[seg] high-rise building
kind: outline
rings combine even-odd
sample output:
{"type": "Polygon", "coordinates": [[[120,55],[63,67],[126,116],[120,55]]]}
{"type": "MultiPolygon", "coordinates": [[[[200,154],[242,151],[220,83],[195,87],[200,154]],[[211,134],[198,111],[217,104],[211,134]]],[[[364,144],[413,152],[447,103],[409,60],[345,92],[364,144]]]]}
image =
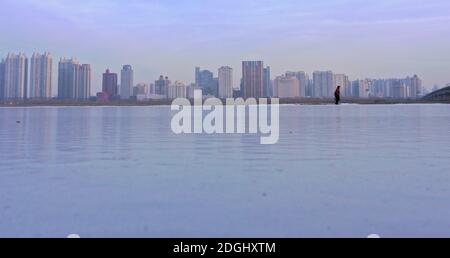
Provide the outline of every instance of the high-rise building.
{"type": "Polygon", "coordinates": [[[341,86],[341,95],[344,96],[350,96],[351,94],[351,87],[349,87],[349,80],[347,75],[343,74],[334,74],[334,88],[337,88],[337,86],[341,86]]]}
{"type": "Polygon", "coordinates": [[[201,71],[199,67],[196,67],[195,72],[195,79],[197,86],[201,88],[204,95],[207,95],[218,96],[218,81],[215,80],[213,72],[212,72],[208,70],[202,70],[201,71]]]}
{"type": "Polygon", "coordinates": [[[357,80],[352,82],[352,97],[363,98],[367,98],[370,96],[370,92],[369,85],[367,80],[357,80]]]}
{"type": "Polygon", "coordinates": [[[359,81],[357,80],[353,81],[352,80],[351,86],[352,90],[351,91],[351,97],[355,97],[355,98],[359,97],[359,81]]]}
{"type": "Polygon", "coordinates": [[[300,97],[300,83],[296,76],[284,75],[283,76],[279,76],[275,78],[274,83],[274,96],[280,98],[291,98],[300,97]]]}
{"type": "Polygon", "coordinates": [[[107,93],[110,98],[112,98],[117,97],[118,93],[117,77],[117,73],[110,73],[112,72],[108,69],[106,69],[105,73],[103,73],[102,87],[102,91],[107,93]]]}
{"type": "Polygon", "coordinates": [[[374,93],[375,83],[374,85],[375,80],[369,79],[367,79],[363,82],[365,82],[366,92],[365,96],[363,96],[368,98],[371,97],[375,97],[374,93]]]}
{"type": "Polygon", "coordinates": [[[5,65],[4,60],[1,60],[0,63],[0,100],[4,99],[4,79],[5,65]]]}
{"type": "Polygon", "coordinates": [[[147,84],[143,83],[138,83],[137,85],[133,87],[133,90],[132,95],[135,97],[142,96],[146,96],[148,95],[148,91],[149,87],[147,84]]]}
{"type": "Polygon", "coordinates": [[[416,98],[422,95],[422,82],[420,78],[416,75],[412,76],[414,77],[408,77],[405,79],[405,83],[408,88],[408,92],[407,97],[412,98],[416,98]]]}
{"type": "Polygon", "coordinates": [[[42,56],[38,53],[34,53],[30,61],[30,85],[29,98],[34,99],[48,99],[52,97],[52,56],[48,53],[44,53],[42,56]]]}
{"type": "Polygon", "coordinates": [[[307,96],[312,97],[314,97],[314,88],[313,79],[311,78],[309,78],[307,90],[307,96]]]}
{"type": "Polygon", "coordinates": [[[111,73],[109,69],[107,69],[103,74],[102,87],[102,91],[108,94],[109,98],[114,98],[118,96],[118,77],[116,73],[111,73]]]}
{"type": "Polygon", "coordinates": [[[215,97],[218,97],[219,95],[219,81],[218,77],[214,77],[213,80],[213,87],[212,94],[209,94],[215,97]]]}
{"type": "Polygon", "coordinates": [[[424,96],[422,81],[422,79],[421,79],[416,75],[414,75],[412,81],[412,83],[416,85],[417,95],[416,97],[420,97],[424,96]]]}
{"type": "Polygon", "coordinates": [[[406,98],[407,96],[407,88],[404,82],[404,81],[396,79],[398,80],[392,80],[392,97],[395,98],[401,99],[402,98],[406,98]]]}
{"type": "Polygon", "coordinates": [[[314,97],[321,98],[329,98],[334,96],[334,92],[335,86],[333,73],[330,71],[315,71],[313,74],[314,93],[314,97]]]}
{"type": "Polygon", "coordinates": [[[63,99],[76,99],[76,93],[78,88],[79,70],[80,64],[74,59],[66,59],[62,58],[59,62],[58,67],[58,98],[63,99]]]}
{"type": "Polygon", "coordinates": [[[3,82],[2,86],[3,90],[3,99],[23,99],[27,98],[28,74],[28,61],[27,57],[23,54],[19,54],[17,55],[13,54],[9,54],[3,62],[3,82]]]}
{"type": "Polygon", "coordinates": [[[90,98],[91,90],[91,82],[92,74],[91,65],[87,64],[82,64],[79,68],[79,76],[77,88],[75,92],[76,94],[76,99],[83,100],[89,99],[90,98]]]}
{"type": "Polygon", "coordinates": [[[74,59],[69,59],[61,58],[58,65],[58,99],[69,99],[82,100],[90,98],[91,84],[91,66],[87,64],[80,65],[79,62],[74,59]]]}
{"type": "Polygon", "coordinates": [[[267,98],[267,97],[271,97],[273,94],[272,84],[271,77],[271,70],[270,66],[268,66],[263,69],[263,96],[267,98]]]}
{"type": "Polygon", "coordinates": [[[243,61],[242,64],[242,93],[244,98],[259,98],[263,97],[263,75],[264,65],[262,61],[243,61]]]}
{"type": "MultiPolygon", "coordinates": [[[[383,98],[381,97],[386,97],[389,91],[388,91],[386,82],[385,81],[387,80],[379,79],[375,79],[373,80],[372,81],[372,91],[371,95],[374,97],[378,97],[383,98]]],[[[353,96],[350,94],[345,94],[348,96],[353,96]]]]}
{"type": "Polygon", "coordinates": [[[202,89],[198,87],[197,84],[193,83],[189,85],[186,88],[186,97],[192,99],[196,96],[195,95],[194,92],[198,90],[200,90],[202,89]]]}
{"type": "Polygon", "coordinates": [[[303,71],[298,71],[300,72],[288,72],[287,71],[286,76],[295,77],[298,79],[299,83],[299,96],[302,97],[311,96],[309,95],[308,94],[308,90],[310,82],[309,77],[307,73],[303,71]]]}
{"type": "Polygon", "coordinates": [[[229,98],[233,97],[233,70],[231,67],[225,66],[218,69],[218,82],[219,94],[218,94],[220,98],[229,98]]]}
{"type": "Polygon", "coordinates": [[[182,98],[186,98],[187,96],[187,88],[184,83],[177,81],[173,82],[175,83],[169,85],[168,88],[168,98],[171,99],[182,98]]]}
{"type": "Polygon", "coordinates": [[[195,70],[195,83],[198,87],[199,84],[200,76],[200,67],[196,67],[195,70]]]}
{"type": "Polygon", "coordinates": [[[134,84],[134,73],[131,65],[124,65],[122,70],[121,71],[121,78],[120,91],[120,95],[121,99],[129,99],[131,95],[131,91],[134,84]]]}
{"type": "Polygon", "coordinates": [[[171,82],[167,76],[165,77],[162,75],[161,75],[158,80],[155,81],[154,88],[154,92],[152,92],[153,94],[167,97],[168,89],[168,88],[171,83],[171,82]]]}

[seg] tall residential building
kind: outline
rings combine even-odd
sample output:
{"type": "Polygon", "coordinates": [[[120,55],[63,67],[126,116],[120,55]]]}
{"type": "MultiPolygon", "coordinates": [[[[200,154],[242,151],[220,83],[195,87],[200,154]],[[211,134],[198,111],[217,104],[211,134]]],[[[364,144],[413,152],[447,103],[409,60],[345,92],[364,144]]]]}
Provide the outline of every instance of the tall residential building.
{"type": "Polygon", "coordinates": [[[4,60],[1,60],[0,63],[0,100],[4,99],[4,77],[5,65],[4,60]]]}
{"type": "Polygon", "coordinates": [[[61,58],[58,65],[58,99],[67,99],[82,100],[90,98],[91,84],[91,66],[87,64],[80,65],[79,62],[74,59],[69,59],[61,58]]]}
{"type": "Polygon", "coordinates": [[[314,93],[314,97],[323,98],[329,98],[334,96],[334,92],[335,86],[333,73],[330,71],[315,71],[313,74],[314,93]]]}
{"type": "Polygon", "coordinates": [[[121,78],[120,91],[120,95],[121,99],[129,99],[131,95],[131,91],[134,84],[134,72],[131,65],[124,65],[122,70],[121,71],[121,78]]]}
{"type": "MultiPolygon", "coordinates": [[[[374,79],[376,80],[372,80],[372,89],[371,96],[375,97],[379,97],[381,98],[387,96],[388,92],[389,93],[387,85],[383,79],[374,79]]],[[[346,94],[349,96],[353,96],[350,94],[350,95],[346,94]]]]}
{"type": "Polygon", "coordinates": [[[414,75],[413,78],[413,84],[416,84],[417,94],[418,96],[416,97],[420,97],[424,96],[424,91],[422,83],[422,80],[416,75],[414,75]]]}
{"type": "Polygon", "coordinates": [[[263,69],[263,96],[265,97],[269,97],[273,96],[272,82],[271,79],[271,70],[270,66],[268,66],[263,69]]]}
{"type": "Polygon", "coordinates": [[[420,78],[416,75],[412,76],[414,77],[408,77],[405,79],[405,83],[408,88],[408,93],[407,97],[412,98],[417,98],[421,96],[422,94],[422,82],[420,78]]]}
{"type": "Polygon", "coordinates": [[[355,97],[355,98],[359,97],[359,80],[355,80],[357,81],[352,81],[351,86],[352,90],[351,91],[351,97],[355,97]]]}
{"type": "Polygon", "coordinates": [[[187,97],[187,88],[184,83],[177,81],[173,82],[175,83],[169,85],[168,88],[168,93],[167,95],[168,99],[185,98],[187,97]]]}
{"type": "Polygon", "coordinates": [[[351,87],[349,87],[349,80],[347,75],[343,74],[334,74],[334,88],[338,87],[336,86],[341,86],[341,95],[344,96],[351,96],[351,87]]]}
{"type": "Polygon", "coordinates": [[[148,94],[148,90],[149,88],[147,84],[143,83],[138,83],[137,85],[133,87],[133,90],[132,94],[134,97],[143,96],[147,96],[148,94]]]}
{"type": "Polygon", "coordinates": [[[19,55],[12,54],[8,54],[7,58],[2,62],[3,72],[3,81],[2,85],[3,91],[3,95],[2,93],[4,99],[23,99],[27,98],[28,72],[28,61],[27,57],[23,54],[17,54],[19,55]]]}
{"type": "Polygon", "coordinates": [[[310,82],[309,77],[307,73],[303,71],[298,71],[300,72],[286,72],[286,76],[296,77],[298,79],[299,83],[299,96],[302,97],[311,96],[309,95],[308,94],[308,90],[310,82]]]}
{"type": "Polygon", "coordinates": [[[406,98],[407,96],[407,88],[405,84],[402,80],[393,80],[392,83],[392,97],[395,98],[406,98]]]}
{"type": "Polygon", "coordinates": [[[274,96],[280,98],[291,98],[300,97],[300,85],[299,81],[296,76],[285,75],[283,76],[279,76],[275,78],[274,83],[274,96]]]}
{"type": "Polygon", "coordinates": [[[219,81],[218,77],[214,77],[213,80],[213,93],[209,95],[215,96],[213,97],[218,97],[219,93],[219,81]]]}
{"type": "Polygon", "coordinates": [[[34,53],[30,61],[30,85],[29,98],[34,99],[48,99],[52,97],[52,65],[53,59],[49,53],[44,53],[42,56],[38,53],[34,53]]]}
{"type": "Polygon", "coordinates": [[[166,96],[167,98],[168,88],[171,83],[168,77],[167,76],[165,77],[162,75],[161,75],[158,80],[155,81],[154,88],[154,92],[152,92],[153,94],[157,95],[166,96]]]}
{"type": "Polygon", "coordinates": [[[58,67],[58,98],[63,99],[76,99],[76,93],[78,88],[79,70],[80,64],[74,59],[66,59],[62,58],[59,62],[58,67]]]}
{"type": "Polygon", "coordinates": [[[92,74],[91,65],[89,64],[83,64],[79,67],[79,71],[78,76],[79,74],[78,84],[75,93],[76,93],[75,98],[81,100],[85,100],[90,98],[91,90],[91,84],[92,74]]]}
{"type": "Polygon", "coordinates": [[[199,67],[196,67],[195,72],[195,79],[197,86],[201,88],[203,92],[204,95],[209,95],[218,96],[218,84],[215,80],[213,72],[212,72],[208,70],[202,70],[201,71],[199,67]]]}
{"type": "Polygon", "coordinates": [[[370,92],[367,80],[357,80],[352,82],[352,95],[353,97],[362,98],[367,98],[370,96],[370,92]]]}
{"type": "Polygon", "coordinates": [[[116,73],[111,73],[109,69],[108,69],[103,73],[102,88],[102,92],[104,92],[108,94],[109,98],[113,98],[117,97],[118,93],[118,77],[116,73]]]}
{"type": "Polygon", "coordinates": [[[242,94],[244,98],[259,98],[263,97],[263,75],[264,65],[262,61],[243,61],[242,64],[242,94]]]}
{"type": "Polygon", "coordinates": [[[200,74],[200,67],[196,67],[195,70],[195,83],[198,87],[199,84],[200,74]]]}
{"type": "Polygon", "coordinates": [[[198,90],[202,90],[194,83],[191,84],[186,87],[186,97],[192,99],[195,97],[195,96],[194,92],[198,90]]]}
{"type": "Polygon", "coordinates": [[[219,94],[218,94],[220,98],[229,98],[233,97],[233,70],[231,67],[225,66],[218,69],[218,82],[219,94]]]}

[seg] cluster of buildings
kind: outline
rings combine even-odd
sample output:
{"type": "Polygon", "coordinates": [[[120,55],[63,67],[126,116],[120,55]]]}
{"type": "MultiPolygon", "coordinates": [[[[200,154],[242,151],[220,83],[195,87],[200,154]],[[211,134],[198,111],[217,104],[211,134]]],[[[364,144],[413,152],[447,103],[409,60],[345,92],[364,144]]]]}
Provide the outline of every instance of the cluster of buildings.
{"type": "Polygon", "coordinates": [[[20,53],[21,54],[8,54],[6,58],[2,59],[0,63],[0,99],[14,99],[35,98],[51,98],[52,76],[52,59],[49,53],[39,54],[35,53],[29,61],[25,55],[20,53]]]}
{"type": "MultiPolygon", "coordinates": [[[[271,97],[288,98],[302,98],[306,97],[323,98],[332,98],[336,87],[341,85],[341,92],[344,97],[365,98],[375,97],[382,98],[409,98],[413,99],[423,96],[422,80],[416,75],[399,79],[368,79],[351,81],[346,74],[336,74],[331,71],[315,71],[311,76],[303,71],[289,71],[272,79],[270,66],[265,66],[263,61],[242,61],[242,76],[239,85],[234,85],[233,68],[226,66],[220,67],[217,71],[217,76],[211,71],[195,67],[195,82],[187,85],[179,81],[172,82],[168,77],[162,75],[152,83],[134,83],[134,72],[132,66],[124,65],[119,75],[107,69],[103,74],[102,83],[102,91],[96,94],[98,101],[108,101],[118,99],[133,99],[137,100],[158,99],[191,98],[196,89],[201,89],[204,95],[222,98],[238,97],[249,98],[271,97]]],[[[54,98],[52,94],[53,62],[52,56],[48,53],[40,54],[35,52],[29,60],[25,54],[10,54],[0,62],[0,100],[49,99],[54,98]]],[[[86,100],[91,98],[91,91],[92,69],[90,64],[81,64],[75,59],[69,59],[61,58],[58,64],[57,99],[86,100]]]]}
{"type": "MultiPolygon", "coordinates": [[[[39,99],[44,100],[53,98],[52,92],[53,82],[53,57],[48,53],[40,54],[35,52],[29,60],[24,53],[19,54],[8,54],[6,58],[2,59],[0,63],[0,99],[5,100],[39,99]]],[[[58,92],[57,97],[61,99],[73,99],[80,100],[89,99],[91,95],[91,66],[88,64],[80,64],[74,59],[60,59],[58,66],[58,92]]]]}
{"type": "Polygon", "coordinates": [[[180,81],[171,81],[168,76],[161,75],[158,79],[151,83],[143,83],[133,84],[133,70],[131,66],[125,65],[121,71],[120,75],[120,86],[118,83],[118,74],[112,73],[108,69],[103,75],[102,92],[97,93],[97,99],[104,101],[115,99],[135,99],[139,101],[149,99],[164,99],[187,98],[192,98],[196,89],[201,89],[205,96],[225,98],[233,97],[233,93],[237,90],[233,88],[233,68],[226,66],[218,68],[218,77],[215,77],[213,72],[206,70],[201,70],[198,66],[195,70],[195,82],[188,85],[180,81]]]}
{"type": "Polygon", "coordinates": [[[286,74],[276,77],[273,82],[273,96],[282,98],[297,97],[332,98],[335,90],[337,86],[341,86],[341,93],[343,97],[364,98],[378,98],[415,99],[424,96],[425,92],[423,88],[421,79],[417,75],[400,79],[368,79],[351,81],[347,75],[343,74],[335,74],[331,71],[315,71],[311,79],[306,72],[286,72],[286,74]]]}

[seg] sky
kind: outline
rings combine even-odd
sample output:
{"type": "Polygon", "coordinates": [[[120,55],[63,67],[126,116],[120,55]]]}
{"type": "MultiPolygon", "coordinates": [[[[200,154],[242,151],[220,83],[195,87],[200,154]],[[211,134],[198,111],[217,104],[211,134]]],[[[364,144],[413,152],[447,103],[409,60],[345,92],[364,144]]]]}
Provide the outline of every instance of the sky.
{"type": "Polygon", "coordinates": [[[169,76],[172,81],[179,80],[189,83],[194,81],[194,66],[210,70],[217,74],[218,67],[226,65],[233,67],[236,85],[241,75],[241,60],[262,60],[272,68],[272,78],[287,71],[304,71],[311,73],[316,70],[328,70],[349,75],[350,79],[403,77],[416,74],[422,78],[426,87],[430,88],[435,84],[444,85],[450,81],[450,0],[380,0],[376,1],[360,0],[220,0],[50,0],[0,0],[0,56],[5,56],[10,52],[25,52],[29,57],[34,52],[50,52],[54,59],[55,75],[59,57],[75,57],[82,63],[93,64],[93,92],[101,89],[101,75],[107,67],[118,74],[123,64],[131,64],[135,71],[135,82],[151,83],[161,74],[169,76]]]}

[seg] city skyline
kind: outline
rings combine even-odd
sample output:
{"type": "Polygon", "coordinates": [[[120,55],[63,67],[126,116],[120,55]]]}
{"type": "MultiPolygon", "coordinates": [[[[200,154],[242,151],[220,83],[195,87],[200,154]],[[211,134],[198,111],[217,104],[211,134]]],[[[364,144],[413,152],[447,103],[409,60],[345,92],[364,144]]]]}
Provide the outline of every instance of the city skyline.
{"type": "MultiPolygon", "coordinates": [[[[375,80],[379,79],[384,80],[406,78],[412,75],[416,77],[418,73],[413,72],[404,76],[386,77],[363,77],[351,78],[348,72],[340,73],[330,70],[315,70],[310,72],[302,70],[296,70],[288,69],[278,74],[273,74],[270,72],[271,66],[263,67],[263,87],[262,91],[265,91],[265,73],[268,72],[267,77],[273,82],[278,77],[288,75],[296,77],[301,82],[307,81],[311,75],[311,81],[314,82],[314,73],[320,73],[329,74],[332,78],[332,82],[328,84],[327,94],[317,94],[317,85],[312,87],[310,94],[307,94],[308,88],[304,87],[305,92],[300,96],[310,96],[315,95],[319,97],[331,97],[330,91],[334,91],[333,84],[345,85],[346,82],[350,83],[354,81],[365,80],[375,80]],[[333,83],[337,80],[342,83],[333,83]]],[[[0,56],[0,64],[4,66],[4,62],[13,57],[25,59],[25,63],[23,68],[26,74],[25,83],[27,86],[21,94],[26,95],[30,98],[32,97],[33,84],[33,70],[29,66],[33,64],[33,58],[50,59],[41,65],[47,65],[45,72],[50,74],[49,82],[45,82],[50,92],[51,97],[58,97],[59,74],[58,67],[52,66],[53,55],[49,51],[44,51],[42,55],[37,52],[33,52],[30,58],[25,51],[19,51],[18,53],[10,52],[4,57],[0,56]]],[[[154,79],[150,78],[136,82],[133,66],[128,64],[124,64],[119,66],[120,75],[120,79],[118,75],[117,94],[122,91],[122,81],[121,80],[124,75],[129,77],[124,81],[128,81],[126,87],[131,85],[130,93],[132,93],[132,88],[140,84],[154,83],[154,79]]],[[[199,73],[201,78],[206,74],[210,81],[206,84],[212,84],[216,91],[213,95],[219,95],[218,80],[219,73],[198,67],[195,67],[195,72],[192,77],[195,78],[191,81],[175,80],[177,82],[182,82],[188,84],[193,83],[200,84],[200,88],[205,88],[207,93],[211,85],[204,87],[201,81],[199,83],[197,77],[199,73]]],[[[108,65],[103,69],[98,78],[93,76],[94,73],[91,64],[82,64],[81,69],[88,69],[89,77],[91,81],[88,86],[90,90],[82,95],[88,95],[95,96],[97,92],[103,92],[103,77],[105,70],[110,70],[111,65],[108,65]],[[99,81],[100,84],[96,87],[92,87],[94,81],[99,81]]],[[[450,81],[440,85],[436,84],[430,85],[423,84],[423,77],[420,75],[421,83],[421,88],[427,91],[432,91],[450,85],[450,81]]],[[[237,76],[233,76],[232,89],[239,89],[241,85],[242,73],[237,76]]],[[[71,61],[78,63],[78,58],[74,57],[68,58],[60,56],[60,60],[71,61]]],[[[233,67],[222,65],[216,69],[219,70],[225,67],[233,69],[233,67]]],[[[240,61],[241,65],[246,62],[261,62],[259,61],[240,61]]],[[[0,67],[0,71],[4,71],[5,67],[0,67]]],[[[48,99],[48,89],[46,92],[48,99]]],[[[344,97],[347,94],[343,92],[344,97]]]]}
{"type": "MultiPolygon", "coordinates": [[[[122,69],[120,79],[117,73],[111,72],[108,67],[102,75],[102,89],[94,94],[99,100],[106,101],[120,98],[126,100],[132,97],[142,101],[147,98],[172,99],[179,97],[192,97],[194,89],[202,89],[205,96],[211,96],[223,98],[236,97],[252,98],[271,97],[291,98],[300,97],[333,98],[334,89],[341,85],[342,91],[342,96],[348,97],[365,98],[375,97],[382,98],[406,98],[415,99],[423,96],[430,91],[424,88],[422,80],[419,76],[415,75],[402,78],[377,79],[371,78],[352,80],[345,74],[337,74],[332,71],[314,71],[311,81],[308,73],[304,71],[289,71],[272,79],[269,66],[265,67],[263,61],[242,61],[242,75],[239,88],[233,85],[233,68],[223,66],[218,69],[217,78],[210,70],[203,70],[199,67],[195,67],[195,82],[188,84],[178,80],[173,83],[167,76],[160,75],[159,79],[147,86],[142,87],[143,83],[134,84],[134,72],[131,65],[124,65],[122,69]]],[[[50,92],[52,88],[52,56],[47,51],[43,56],[35,52],[31,59],[31,70],[28,69],[28,58],[24,53],[10,54],[0,62],[0,99],[47,99],[51,98],[50,92]]],[[[58,87],[57,98],[62,99],[85,100],[91,97],[92,68],[90,64],[81,64],[75,59],[61,58],[58,64],[58,87]]]]}
{"type": "MultiPolygon", "coordinates": [[[[404,77],[409,74],[419,74],[428,89],[435,84],[442,86],[450,81],[447,75],[450,65],[449,51],[450,39],[450,29],[446,24],[450,21],[448,1],[434,0],[418,5],[416,0],[386,0],[368,3],[364,1],[253,1],[228,1],[217,9],[215,3],[196,1],[183,2],[167,1],[108,1],[108,9],[104,0],[94,1],[81,0],[76,2],[24,0],[20,1],[4,0],[0,14],[15,12],[14,16],[0,15],[0,31],[2,38],[0,45],[0,55],[6,56],[8,52],[25,52],[30,56],[32,52],[50,51],[54,57],[75,56],[93,66],[93,92],[101,89],[101,75],[106,67],[119,72],[123,64],[132,64],[135,72],[135,81],[147,83],[161,74],[166,74],[175,80],[190,82],[194,80],[192,72],[185,68],[200,66],[213,71],[224,65],[232,67],[238,72],[241,60],[263,60],[272,67],[272,74],[280,75],[289,69],[308,72],[333,70],[337,73],[345,73],[352,78],[387,78],[404,77]]],[[[239,84],[239,76],[234,76],[234,84],[239,84]]]]}

